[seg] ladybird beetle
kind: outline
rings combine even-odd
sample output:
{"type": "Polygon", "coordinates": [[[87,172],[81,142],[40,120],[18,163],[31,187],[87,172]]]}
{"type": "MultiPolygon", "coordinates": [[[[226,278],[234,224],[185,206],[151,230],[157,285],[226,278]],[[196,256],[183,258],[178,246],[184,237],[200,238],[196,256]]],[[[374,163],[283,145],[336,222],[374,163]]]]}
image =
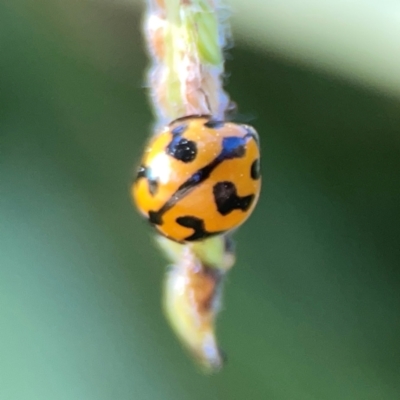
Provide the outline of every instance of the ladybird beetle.
{"type": "Polygon", "coordinates": [[[177,242],[187,242],[201,240],[211,236],[224,233],[237,227],[246,220],[254,208],[258,199],[261,185],[259,144],[257,132],[251,126],[215,120],[209,117],[199,116],[192,116],[175,120],[152,138],[146,149],[132,188],[132,196],[138,209],[161,234],[177,242]]]}

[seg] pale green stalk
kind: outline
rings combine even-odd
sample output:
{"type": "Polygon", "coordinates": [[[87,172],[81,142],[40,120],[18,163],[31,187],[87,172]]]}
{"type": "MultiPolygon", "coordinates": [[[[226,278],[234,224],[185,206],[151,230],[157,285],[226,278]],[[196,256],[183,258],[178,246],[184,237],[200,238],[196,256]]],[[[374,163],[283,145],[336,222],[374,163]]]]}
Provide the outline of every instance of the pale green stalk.
{"type": "MultiPolygon", "coordinates": [[[[222,87],[222,75],[224,71],[224,60],[221,46],[226,42],[225,33],[227,29],[221,29],[218,10],[212,0],[165,0],[164,4],[154,2],[150,12],[162,20],[163,28],[158,37],[162,43],[162,47],[154,58],[150,76],[153,105],[160,125],[167,123],[182,116],[195,114],[210,115],[223,119],[229,104],[229,99],[222,87]]],[[[150,27],[147,32],[151,44],[153,32],[150,27]]]]}
{"type": "MultiPolygon", "coordinates": [[[[222,87],[222,75],[224,71],[223,45],[226,41],[225,33],[228,29],[222,29],[217,9],[213,0],[153,0],[149,7],[145,28],[153,63],[149,76],[152,103],[158,120],[156,126],[162,126],[178,118],[191,115],[209,115],[223,120],[229,105],[229,99],[222,87]]],[[[205,371],[212,372],[222,368],[223,358],[217,344],[215,333],[215,320],[219,310],[220,294],[224,275],[233,265],[235,258],[227,236],[221,236],[190,244],[180,244],[163,237],[157,237],[157,242],[167,257],[172,263],[165,279],[163,303],[165,313],[176,334],[193,355],[205,371]]]]}

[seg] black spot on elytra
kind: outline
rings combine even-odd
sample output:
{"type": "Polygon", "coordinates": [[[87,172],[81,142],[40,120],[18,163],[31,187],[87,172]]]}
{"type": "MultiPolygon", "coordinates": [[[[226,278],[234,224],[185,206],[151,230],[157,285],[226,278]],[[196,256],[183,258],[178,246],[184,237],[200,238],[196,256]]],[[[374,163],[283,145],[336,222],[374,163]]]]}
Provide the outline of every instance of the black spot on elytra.
{"type": "Polygon", "coordinates": [[[194,230],[193,234],[189,236],[184,239],[186,241],[192,241],[201,240],[214,235],[220,234],[222,232],[207,232],[204,225],[204,221],[202,219],[192,216],[184,216],[176,218],[176,222],[183,227],[190,228],[194,230]]]}
{"type": "Polygon", "coordinates": [[[250,207],[254,199],[255,195],[250,195],[242,197],[238,196],[236,187],[233,182],[225,181],[224,182],[220,182],[214,185],[213,190],[214,197],[217,208],[219,213],[224,216],[229,214],[234,210],[238,209],[243,211],[247,211],[250,207]]]}
{"type": "Polygon", "coordinates": [[[195,159],[197,154],[197,146],[195,142],[186,139],[179,136],[174,136],[172,140],[168,146],[166,150],[167,154],[168,154],[176,159],[185,163],[189,163],[195,159]]]}
{"type": "Polygon", "coordinates": [[[208,121],[204,123],[204,126],[208,128],[214,129],[218,129],[223,127],[225,123],[223,122],[225,121],[210,119],[208,121]]]}
{"type": "Polygon", "coordinates": [[[261,160],[258,159],[254,160],[251,166],[250,174],[252,179],[254,180],[258,180],[259,179],[261,175],[260,166],[260,161],[261,160]]]}

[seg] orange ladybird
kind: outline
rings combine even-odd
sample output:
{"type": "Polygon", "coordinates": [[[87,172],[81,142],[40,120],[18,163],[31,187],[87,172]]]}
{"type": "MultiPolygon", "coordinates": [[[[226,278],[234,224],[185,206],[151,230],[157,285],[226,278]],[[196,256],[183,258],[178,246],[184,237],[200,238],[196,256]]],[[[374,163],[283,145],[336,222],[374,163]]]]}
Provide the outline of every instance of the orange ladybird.
{"type": "Polygon", "coordinates": [[[204,116],[192,116],[175,120],[152,138],[146,149],[135,180],[132,186],[132,195],[138,209],[161,234],[178,242],[187,242],[201,240],[211,236],[224,233],[238,227],[249,217],[257,202],[261,187],[259,142],[257,133],[251,126],[215,120],[204,116]]]}

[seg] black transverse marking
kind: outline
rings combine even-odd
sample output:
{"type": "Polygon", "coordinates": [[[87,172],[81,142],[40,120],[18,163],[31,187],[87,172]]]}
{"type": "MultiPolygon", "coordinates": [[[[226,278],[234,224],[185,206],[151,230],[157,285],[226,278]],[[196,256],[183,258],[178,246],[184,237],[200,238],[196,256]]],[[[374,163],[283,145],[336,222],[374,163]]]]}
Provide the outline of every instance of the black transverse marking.
{"type": "Polygon", "coordinates": [[[229,159],[240,158],[245,155],[245,150],[248,137],[247,134],[244,138],[238,137],[225,137],[222,141],[222,151],[216,158],[207,165],[200,169],[182,184],[179,187],[166,203],[157,211],[149,211],[149,218],[150,222],[158,225],[162,225],[162,215],[170,209],[180,200],[190,193],[196,186],[207,179],[211,174],[214,169],[224,161],[229,159]]]}
{"type": "Polygon", "coordinates": [[[254,195],[250,195],[242,197],[238,196],[236,187],[234,183],[227,181],[216,183],[213,188],[213,192],[216,205],[219,213],[224,216],[229,214],[234,210],[239,209],[243,211],[247,211],[250,207],[254,199],[254,195]]]}
{"type": "Polygon", "coordinates": [[[257,159],[252,163],[250,173],[251,177],[253,180],[257,180],[259,179],[261,175],[260,166],[260,161],[261,160],[257,159]]]}
{"type": "Polygon", "coordinates": [[[195,142],[186,139],[179,136],[175,136],[167,147],[166,152],[173,157],[178,160],[187,163],[192,161],[196,158],[197,152],[197,146],[195,142]]]}
{"type": "Polygon", "coordinates": [[[192,216],[185,216],[176,218],[176,222],[183,227],[190,228],[194,230],[193,234],[189,236],[184,239],[186,241],[194,241],[203,239],[222,233],[220,232],[207,232],[204,225],[204,221],[202,219],[192,216]]]}
{"type": "Polygon", "coordinates": [[[214,129],[218,129],[224,126],[224,121],[218,120],[209,119],[208,121],[204,123],[204,126],[208,128],[214,129]]]}

